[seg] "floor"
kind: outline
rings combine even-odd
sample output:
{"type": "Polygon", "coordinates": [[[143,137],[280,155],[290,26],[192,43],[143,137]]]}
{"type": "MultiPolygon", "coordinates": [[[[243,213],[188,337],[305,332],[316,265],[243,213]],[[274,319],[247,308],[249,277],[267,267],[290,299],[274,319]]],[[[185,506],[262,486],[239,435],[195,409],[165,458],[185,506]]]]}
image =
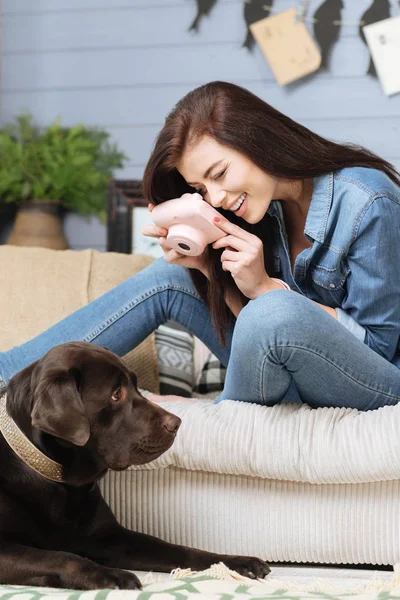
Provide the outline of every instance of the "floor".
{"type": "MultiPolygon", "coordinates": [[[[351,587],[366,584],[377,578],[384,581],[390,581],[394,576],[393,570],[379,570],[327,567],[273,565],[269,577],[275,579],[282,581],[293,582],[297,584],[307,584],[317,579],[324,579],[335,585],[345,585],[351,587]]],[[[170,574],[158,573],[153,574],[159,581],[169,579],[170,574]]],[[[147,573],[137,571],[136,574],[143,581],[147,573]]]]}

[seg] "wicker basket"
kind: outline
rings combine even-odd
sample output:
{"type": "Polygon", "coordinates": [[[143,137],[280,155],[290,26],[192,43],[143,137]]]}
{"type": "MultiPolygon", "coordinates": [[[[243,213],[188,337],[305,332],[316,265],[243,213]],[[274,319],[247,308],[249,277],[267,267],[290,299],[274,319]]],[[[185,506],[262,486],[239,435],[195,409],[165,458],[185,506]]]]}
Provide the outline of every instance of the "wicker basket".
{"type": "Polygon", "coordinates": [[[12,231],[6,243],[9,245],[20,246],[33,246],[61,250],[68,248],[68,244],[63,231],[62,221],[60,215],[60,205],[58,201],[46,200],[34,200],[23,203],[17,213],[12,231]]]}

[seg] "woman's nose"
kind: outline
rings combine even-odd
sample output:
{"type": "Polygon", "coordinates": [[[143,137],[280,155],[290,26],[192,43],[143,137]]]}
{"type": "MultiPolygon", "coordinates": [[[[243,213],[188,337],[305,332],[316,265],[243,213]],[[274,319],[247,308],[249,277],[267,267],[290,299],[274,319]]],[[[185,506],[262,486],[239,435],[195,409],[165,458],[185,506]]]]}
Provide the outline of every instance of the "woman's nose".
{"type": "Polygon", "coordinates": [[[226,196],[226,192],[222,190],[209,190],[209,194],[210,204],[215,208],[220,208],[226,196]]]}

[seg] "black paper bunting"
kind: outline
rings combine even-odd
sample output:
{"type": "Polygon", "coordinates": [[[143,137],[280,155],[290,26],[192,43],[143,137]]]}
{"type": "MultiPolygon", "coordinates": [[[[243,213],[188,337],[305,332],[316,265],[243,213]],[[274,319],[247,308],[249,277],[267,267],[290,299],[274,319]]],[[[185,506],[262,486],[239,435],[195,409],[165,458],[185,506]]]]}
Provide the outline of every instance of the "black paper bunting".
{"type": "Polygon", "coordinates": [[[273,0],[244,0],[244,17],[247,27],[247,35],[244,42],[242,46],[252,50],[255,44],[254,38],[249,27],[251,24],[264,18],[269,17],[273,3],[273,0]]]}
{"type": "MultiPolygon", "coordinates": [[[[362,16],[360,21],[359,32],[361,38],[365,44],[367,44],[363,30],[363,26],[377,22],[390,17],[390,4],[389,0],[374,0],[372,4],[366,11],[362,16]]],[[[367,73],[368,74],[377,77],[377,73],[372,59],[371,57],[367,73]]]]}
{"type": "Polygon", "coordinates": [[[338,40],[340,33],[341,12],[343,8],[343,4],[342,0],[326,0],[316,11],[313,16],[314,26],[314,32],[315,38],[319,45],[321,52],[321,69],[328,69],[328,61],[332,47],[338,40]]]}
{"type": "Polygon", "coordinates": [[[194,20],[189,28],[189,31],[194,31],[198,32],[199,28],[200,22],[204,16],[208,16],[213,8],[216,4],[218,0],[196,0],[197,6],[197,14],[194,20]]]}
{"type": "MultiPolygon", "coordinates": [[[[316,10],[313,17],[314,36],[320,48],[321,54],[321,64],[320,69],[327,69],[332,48],[339,38],[342,24],[342,10],[344,6],[343,0],[325,0],[316,10]]],[[[255,41],[250,29],[250,25],[269,16],[274,9],[274,0],[243,0],[243,14],[247,30],[247,34],[242,46],[250,50],[254,49],[255,41]]],[[[374,0],[370,6],[361,17],[359,23],[359,34],[362,40],[368,47],[363,30],[364,26],[389,18],[391,10],[390,0],[374,0]]],[[[219,0],[196,0],[197,13],[188,31],[199,31],[200,23],[204,16],[208,16],[219,0]]],[[[377,73],[372,58],[370,58],[367,74],[377,77],[377,73]]],[[[300,0],[296,0],[297,5],[300,6],[300,0]]],[[[400,7],[400,0],[397,1],[400,7]]]]}

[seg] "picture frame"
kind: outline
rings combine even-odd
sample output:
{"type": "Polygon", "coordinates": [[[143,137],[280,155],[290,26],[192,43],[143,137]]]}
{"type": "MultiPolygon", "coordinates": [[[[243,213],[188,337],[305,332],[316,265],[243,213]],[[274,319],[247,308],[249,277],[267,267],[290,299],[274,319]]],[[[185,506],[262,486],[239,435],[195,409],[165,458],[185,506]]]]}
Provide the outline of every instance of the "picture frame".
{"type": "Polygon", "coordinates": [[[109,182],[108,191],[107,245],[107,251],[131,254],[145,254],[157,258],[163,255],[163,251],[157,240],[141,234],[141,228],[147,224],[152,224],[151,214],[147,207],[148,203],[143,194],[142,180],[113,179],[109,182]]]}

